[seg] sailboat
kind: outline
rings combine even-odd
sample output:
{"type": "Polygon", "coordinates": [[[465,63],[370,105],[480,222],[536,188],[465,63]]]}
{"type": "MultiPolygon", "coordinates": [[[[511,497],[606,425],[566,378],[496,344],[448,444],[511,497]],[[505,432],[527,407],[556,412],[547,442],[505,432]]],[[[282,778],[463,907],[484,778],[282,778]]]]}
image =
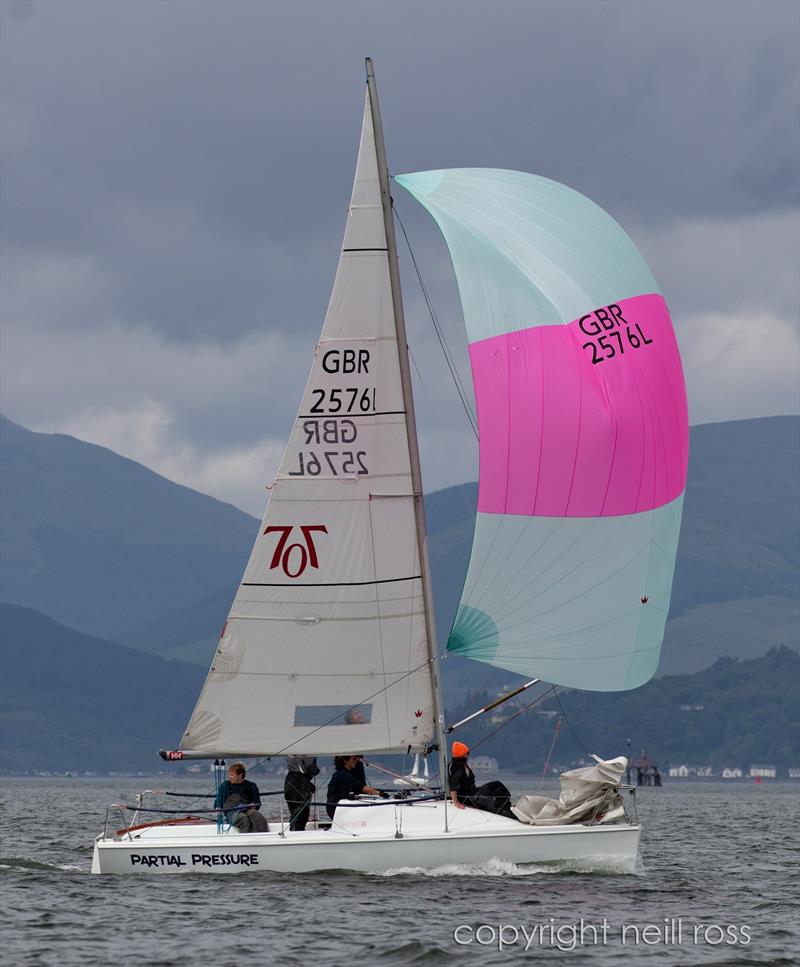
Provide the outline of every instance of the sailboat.
{"type": "MultiPolygon", "coordinates": [[[[569,809],[579,785],[617,794],[625,760],[600,760],[576,779],[564,778],[561,803],[519,802],[515,819],[472,808],[456,809],[446,796],[447,754],[439,653],[435,632],[423,492],[388,171],[373,66],[368,58],[366,98],[353,191],[333,290],[308,381],[254,546],[199,698],[178,747],[161,753],[169,761],[298,755],[409,753],[420,756],[441,781],[438,790],[422,789],[418,773],[389,798],[362,797],[338,805],[332,821],[291,832],[286,815],[266,832],[242,833],[219,817],[145,822],[139,813],[117,830],[106,827],[95,841],[92,869],[96,873],[379,870],[484,862],[492,858],[521,865],[551,861],[636,858],[641,827],[620,808],[597,810],[577,821],[569,809]]],[[[636,688],[655,674],[668,610],[686,476],[689,425],[680,357],[665,300],[635,244],[608,214],[576,191],[541,176],[497,169],[450,169],[397,176],[394,180],[430,212],[443,234],[453,262],[468,337],[480,441],[479,496],[470,564],[446,651],[559,686],[608,691],[636,688]]]]}

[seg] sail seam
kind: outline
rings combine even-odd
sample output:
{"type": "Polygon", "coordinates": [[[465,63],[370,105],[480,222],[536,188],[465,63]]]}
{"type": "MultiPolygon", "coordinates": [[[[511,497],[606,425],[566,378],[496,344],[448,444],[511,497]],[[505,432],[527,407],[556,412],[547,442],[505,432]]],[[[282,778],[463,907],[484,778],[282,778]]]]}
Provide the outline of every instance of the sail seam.
{"type": "MultiPolygon", "coordinates": [[[[305,616],[291,617],[256,615],[230,615],[229,620],[281,621],[315,623],[373,621],[377,618],[375,614],[360,616],[350,616],[342,618],[319,616],[305,616]]],[[[420,616],[425,611],[411,611],[395,614],[377,613],[378,620],[392,620],[420,616]]]]}
{"type": "MultiPolygon", "coordinates": [[[[297,680],[308,678],[379,679],[385,679],[395,676],[399,676],[396,682],[390,682],[386,689],[426,666],[422,665],[408,673],[402,670],[381,672],[377,671],[364,673],[344,672],[340,673],[334,672],[302,672],[304,673],[281,671],[239,671],[238,676],[254,678],[287,678],[292,677],[297,680]]],[[[375,698],[385,689],[381,689],[369,698],[375,698]]],[[[354,703],[352,707],[366,703],[368,699],[363,702],[354,703]]]]}
{"type": "Polygon", "coordinates": [[[242,587],[275,587],[290,588],[323,587],[365,586],[370,585],[401,582],[421,579],[421,575],[413,575],[413,576],[366,581],[352,582],[308,583],[306,582],[297,584],[277,583],[247,582],[242,582],[242,587]]]}
{"type": "Polygon", "coordinates": [[[317,419],[348,419],[366,417],[370,417],[394,415],[405,415],[405,410],[401,411],[384,411],[365,413],[347,413],[341,416],[337,414],[325,413],[318,413],[298,414],[298,419],[312,418],[317,419]]]}

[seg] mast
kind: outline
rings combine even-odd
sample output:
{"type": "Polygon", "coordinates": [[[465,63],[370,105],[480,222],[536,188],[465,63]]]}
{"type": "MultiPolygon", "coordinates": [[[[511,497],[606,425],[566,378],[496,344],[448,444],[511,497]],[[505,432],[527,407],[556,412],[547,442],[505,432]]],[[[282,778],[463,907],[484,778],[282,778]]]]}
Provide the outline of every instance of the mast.
{"type": "Polygon", "coordinates": [[[429,661],[434,707],[435,732],[439,749],[439,768],[442,787],[446,803],[447,757],[443,736],[444,720],[438,669],[438,658],[431,586],[421,469],[415,418],[412,386],[393,217],[388,168],[372,58],[366,58],[365,62],[383,211],[392,298],[397,339],[401,380],[410,457],[418,547],[421,559],[421,579],[429,661]]]}

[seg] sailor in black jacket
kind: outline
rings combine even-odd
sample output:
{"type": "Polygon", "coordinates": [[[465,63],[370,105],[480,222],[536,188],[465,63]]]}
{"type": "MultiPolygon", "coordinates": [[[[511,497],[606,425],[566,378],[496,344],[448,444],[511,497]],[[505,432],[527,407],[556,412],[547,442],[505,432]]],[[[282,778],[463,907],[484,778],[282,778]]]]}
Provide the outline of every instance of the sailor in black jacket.
{"type": "Polygon", "coordinates": [[[493,781],[476,788],[474,774],[468,764],[469,749],[463,742],[453,742],[452,755],[448,770],[448,783],[453,805],[461,809],[467,806],[495,813],[512,819],[516,818],[510,809],[510,792],[502,782],[493,781]]]}
{"type": "Polygon", "coordinates": [[[313,779],[320,771],[315,757],[289,756],[287,760],[287,773],[284,785],[284,796],[289,810],[291,831],[304,831],[309,817],[310,807],[316,787],[313,779]]]}
{"type": "Polygon", "coordinates": [[[354,797],[362,793],[378,795],[378,790],[364,784],[354,771],[359,761],[359,756],[335,756],[335,771],[328,785],[326,810],[330,818],[333,819],[337,804],[340,800],[354,797]]]}

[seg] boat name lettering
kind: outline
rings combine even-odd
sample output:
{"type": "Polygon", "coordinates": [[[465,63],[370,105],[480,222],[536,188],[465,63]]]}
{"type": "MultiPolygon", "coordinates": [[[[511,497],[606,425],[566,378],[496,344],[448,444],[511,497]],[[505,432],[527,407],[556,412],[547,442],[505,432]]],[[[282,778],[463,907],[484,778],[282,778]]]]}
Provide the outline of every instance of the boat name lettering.
{"type": "Polygon", "coordinates": [[[328,373],[368,373],[368,364],[370,357],[369,350],[363,349],[356,350],[352,349],[337,350],[333,349],[325,352],[322,358],[322,369],[328,373]]]}
{"type": "Polygon", "coordinates": [[[230,865],[251,866],[255,866],[259,864],[259,860],[258,855],[254,853],[248,854],[237,854],[226,853],[222,854],[192,854],[192,866],[226,866],[230,865]]]}
{"type": "MultiPolygon", "coordinates": [[[[254,853],[242,854],[226,853],[222,854],[191,854],[191,866],[255,866],[259,864],[258,855],[254,853]]],[[[178,855],[155,854],[149,855],[135,853],[131,855],[131,865],[140,865],[149,867],[170,866],[185,867],[189,865],[186,859],[178,855]]]]}
{"type": "Polygon", "coordinates": [[[131,861],[132,865],[141,865],[150,867],[159,866],[187,866],[188,864],[183,858],[177,855],[166,855],[162,854],[154,855],[134,854],[131,854],[131,861]]]}
{"type": "Polygon", "coordinates": [[[351,444],[357,439],[357,428],[354,421],[346,418],[337,419],[333,418],[330,419],[308,419],[303,422],[302,427],[306,436],[305,444],[336,444],[340,443],[351,444]]]}
{"type": "Polygon", "coordinates": [[[313,414],[320,414],[351,413],[355,412],[368,413],[376,411],[376,387],[339,387],[331,389],[317,388],[311,390],[314,401],[308,411],[313,414]]]}
{"type": "Polygon", "coordinates": [[[330,475],[334,476],[345,475],[367,475],[369,471],[364,461],[367,455],[365,451],[322,451],[321,457],[314,451],[298,451],[298,469],[288,472],[290,476],[319,476],[326,468],[330,475]]]}
{"type": "Polygon", "coordinates": [[[268,569],[272,570],[280,565],[287,576],[291,578],[297,578],[303,573],[309,564],[317,570],[319,566],[316,548],[312,534],[316,532],[328,534],[326,525],[300,525],[300,529],[304,542],[288,543],[289,537],[295,525],[273,525],[268,527],[262,532],[265,536],[273,532],[281,533],[268,569]],[[295,549],[299,552],[299,560],[297,569],[293,571],[291,567],[292,561],[292,553],[295,549]]]}
{"type": "Polygon", "coordinates": [[[616,304],[610,304],[581,317],[578,321],[578,325],[582,332],[595,340],[583,344],[582,348],[591,352],[593,365],[624,354],[627,348],[636,349],[650,344],[654,341],[646,337],[639,323],[630,322],[623,317],[621,307],[616,304]]]}

